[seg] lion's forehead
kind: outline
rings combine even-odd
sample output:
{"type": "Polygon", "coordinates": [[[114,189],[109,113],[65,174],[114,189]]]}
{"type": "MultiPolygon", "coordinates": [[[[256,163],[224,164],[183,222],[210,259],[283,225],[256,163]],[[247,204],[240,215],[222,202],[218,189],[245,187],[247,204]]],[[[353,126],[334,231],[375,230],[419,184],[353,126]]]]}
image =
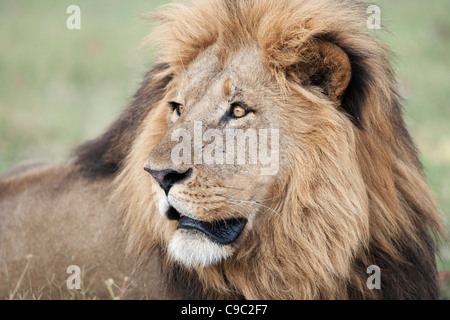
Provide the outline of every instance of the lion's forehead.
{"type": "Polygon", "coordinates": [[[224,85],[229,80],[232,87],[238,86],[247,91],[258,90],[269,81],[268,72],[264,66],[260,54],[260,49],[253,47],[244,47],[231,54],[223,61],[218,58],[216,48],[212,47],[199,56],[194,62],[185,67],[185,75],[180,74],[177,96],[184,98],[198,99],[203,98],[206,94],[210,94],[215,97],[225,98],[224,85]]]}

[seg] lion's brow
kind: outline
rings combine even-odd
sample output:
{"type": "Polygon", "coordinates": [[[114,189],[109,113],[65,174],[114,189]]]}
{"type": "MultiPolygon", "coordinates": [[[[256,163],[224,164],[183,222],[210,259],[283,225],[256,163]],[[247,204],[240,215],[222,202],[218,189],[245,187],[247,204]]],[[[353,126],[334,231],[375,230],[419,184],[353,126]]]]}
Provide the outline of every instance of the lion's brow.
{"type": "Polygon", "coordinates": [[[229,99],[231,95],[232,81],[232,79],[230,78],[226,78],[223,85],[223,93],[226,98],[229,99]]]}

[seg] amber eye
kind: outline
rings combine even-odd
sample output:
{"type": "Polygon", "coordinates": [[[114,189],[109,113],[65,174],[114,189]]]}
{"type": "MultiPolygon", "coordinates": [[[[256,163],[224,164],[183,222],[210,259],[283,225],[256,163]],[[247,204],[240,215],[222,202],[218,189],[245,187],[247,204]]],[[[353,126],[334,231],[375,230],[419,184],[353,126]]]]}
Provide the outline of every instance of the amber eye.
{"type": "Polygon", "coordinates": [[[175,110],[178,116],[182,116],[180,115],[182,114],[184,109],[183,105],[180,104],[175,102],[169,102],[170,105],[173,110],[175,110]]]}
{"type": "Polygon", "coordinates": [[[181,116],[182,112],[183,114],[184,107],[182,105],[178,105],[176,108],[177,115],[180,116],[181,116]]]}
{"type": "Polygon", "coordinates": [[[233,104],[232,107],[232,113],[233,117],[237,118],[241,118],[245,116],[246,116],[247,112],[245,108],[242,106],[238,104],[233,104]]]}

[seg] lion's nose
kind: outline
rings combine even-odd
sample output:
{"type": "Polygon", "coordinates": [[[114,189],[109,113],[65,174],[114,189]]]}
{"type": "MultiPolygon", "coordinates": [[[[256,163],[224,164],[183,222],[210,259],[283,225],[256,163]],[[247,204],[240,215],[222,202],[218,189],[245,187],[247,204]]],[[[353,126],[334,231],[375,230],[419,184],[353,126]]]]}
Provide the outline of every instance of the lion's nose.
{"type": "Polygon", "coordinates": [[[168,194],[170,189],[173,185],[182,181],[188,178],[192,174],[192,170],[191,168],[183,172],[180,172],[176,170],[171,169],[159,170],[153,170],[146,166],[144,170],[151,174],[161,187],[165,191],[166,195],[168,194]]]}

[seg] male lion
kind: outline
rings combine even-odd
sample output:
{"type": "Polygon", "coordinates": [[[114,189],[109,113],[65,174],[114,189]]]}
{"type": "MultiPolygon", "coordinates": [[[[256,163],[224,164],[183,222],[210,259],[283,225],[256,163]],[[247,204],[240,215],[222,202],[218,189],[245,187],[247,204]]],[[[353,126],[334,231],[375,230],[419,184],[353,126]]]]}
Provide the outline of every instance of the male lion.
{"type": "MultiPolygon", "coordinates": [[[[59,164],[31,163],[20,165],[5,173],[0,179],[0,212],[1,296],[7,297],[19,292],[42,297],[67,297],[67,267],[74,265],[81,267],[83,288],[92,290],[96,298],[109,297],[104,280],[112,277],[119,285],[127,276],[126,289],[120,294],[125,298],[286,299],[436,299],[439,291],[435,261],[436,241],[433,235],[441,233],[441,219],[423,175],[415,147],[405,127],[387,50],[364,26],[367,18],[364,4],[341,0],[197,0],[191,5],[170,5],[156,15],[162,23],[156,33],[160,39],[161,51],[158,62],[146,76],[131,104],[105,134],[79,148],[71,159],[59,164]],[[272,174],[261,174],[271,163],[252,162],[250,151],[238,162],[238,151],[221,150],[220,133],[239,129],[246,134],[231,138],[245,143],[251,130],[267,134],[265,141],[278,148],[277,166],[272,174]],[[379,266],[379,289],[367,285],[368,267],[379,266]],[[218,161],[206,162],[204,157],[208,150],[210,156],[218,161]],[[226,161],[220,161],[220,152],[227,155],[226,161]],[[201,143],[188,139],[200,136],[201,143]]],[[[260,150],[264,135],[260,135],[257,143],[260,150]]]]}

